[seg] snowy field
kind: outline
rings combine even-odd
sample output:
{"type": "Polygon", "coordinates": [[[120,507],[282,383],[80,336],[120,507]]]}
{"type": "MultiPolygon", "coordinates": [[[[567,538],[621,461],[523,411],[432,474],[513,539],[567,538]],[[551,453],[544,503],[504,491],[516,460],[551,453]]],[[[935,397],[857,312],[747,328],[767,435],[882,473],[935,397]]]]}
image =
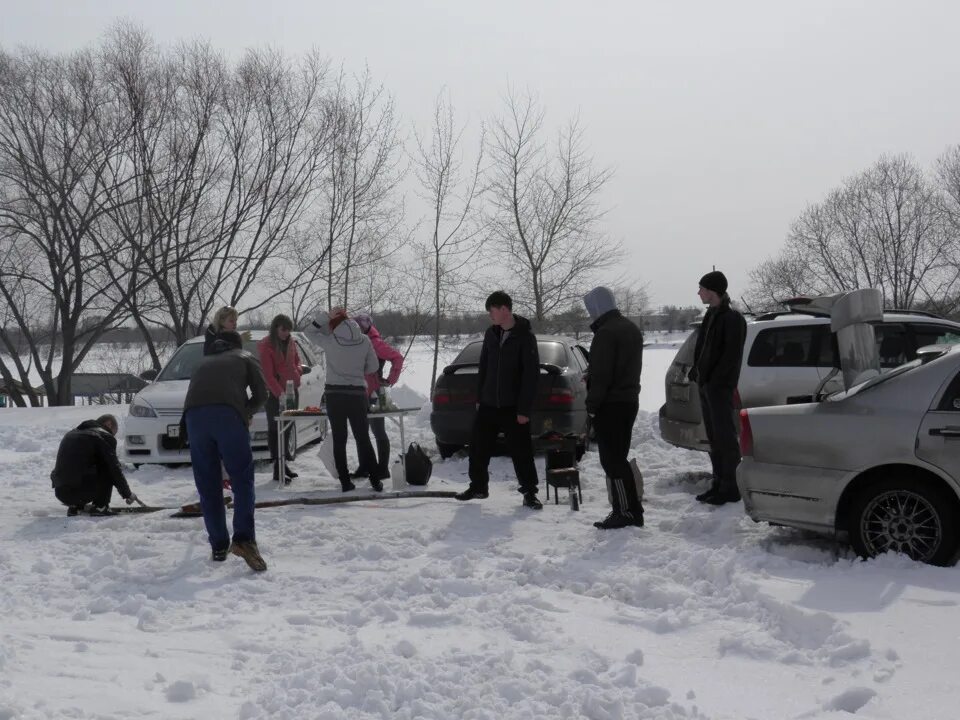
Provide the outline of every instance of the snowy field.
{"type": "MultiPolygon", "coordinates": [[[[258,510],[258,540],[270,570],[254,575],[238,557],[212,564],[200,519],[171,519],[168,514],[66,519],[47,478],[61,434],[98,409],[0,409],[0,718],[409,718],[495,720],[502,718],[730,718],[921,718],[932,720],[954,718],[960,660],[957,570],[922,566],[894,556],[860,563],[844,548],[806,534],[754,524],[735,506],[704,508],[692,498],[704,485],[705,456],[669,447],[658,439],[656,411],[663,398],[662,378],[679,338],[647,347],[642,405],[632,444],[646,478],[646,528],[601,532],[590,524],[607,513],[602,471],[593,451],[581,461],[585,504],[578,514],[563,504],[534,513],[521,507],[508,458],[494,458],[490,499],[480,502],[420,499],[258,510]]],[[[128,474],[133,490],[150,504],[178,506],[195,498],[190,469],[147,466],[128,474]]],[[[338,494],[337,482],[324,473],[315,448],[307,448],[294,464],[302,476],[284,491],[275,489],[266,470],[257,474],[257,498],[338,494]]],[[[426,350],[416,347],[395,398],[424,398],[430,375],[426,350]]],[[[435,463],[431,488],[459,490],[467,485],[465,458],[435,463]]],[[[408,424],[408,436],[432,449],[427,407],[408,424]]]]}

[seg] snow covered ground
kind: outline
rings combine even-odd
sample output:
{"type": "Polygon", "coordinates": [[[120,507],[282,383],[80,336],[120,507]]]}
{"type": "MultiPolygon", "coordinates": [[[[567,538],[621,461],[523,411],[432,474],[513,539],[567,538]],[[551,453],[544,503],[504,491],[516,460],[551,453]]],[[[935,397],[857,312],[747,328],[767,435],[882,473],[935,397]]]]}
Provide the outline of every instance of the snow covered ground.
{"type": "MultiPolygon", "coordinates": [[[[752,523],[739,507],[703,508],[692,497],[704,484],[705,457],[660,442],[655,414],[663,395],[662,376],[675,350],[653,344],[645,355],[643,409],[634,430],[633,448],[646,477],[646,528],[604,532],[591,527],[608,510],[596,453],[581,462],[585,498],[579,514],[562,504],[534,513],[521,507],[507,458],[493,459],[491,497],[481,502],[423,499],[258,510],[258,540],[270,570],[254,575],[239,558],[212,564],[200,519],[172,519],[166,514],[68,519],[50,491],[48,476],[60,435],[95,409],[0,409],[0,718],[472,718],[666,718],[943,718],[955,717],[960,631],[956,622],[960,573],[891,557],[863,563],[821,538],[752,523]]],[[[134,491],[151,504],[176,506],[195,499],[190,468],[143,467],[128,474],[134,491]]],[[[265,470],[257,475],[257,497],[336,494],[336,482],[324,473],[315,448],[308,448],[294,464],[302,475],[292,487],[277,491],[265,470]]],[[[467,483],[465,458],[435,464],[431,488],[460,489],[467,483]]],[[[397,396],[424,397],[425,351],[416,350],[397,396]]],[[[409,436],[432,448],[427,408],[408,424],[409,436]]]]}

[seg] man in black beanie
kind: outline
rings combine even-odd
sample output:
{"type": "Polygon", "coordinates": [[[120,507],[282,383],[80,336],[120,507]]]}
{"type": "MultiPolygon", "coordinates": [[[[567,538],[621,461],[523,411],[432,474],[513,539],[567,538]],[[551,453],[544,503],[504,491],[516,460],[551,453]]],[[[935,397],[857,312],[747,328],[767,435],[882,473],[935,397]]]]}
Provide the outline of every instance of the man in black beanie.
{"type": "Polygon", "coordinates": [[[727,280],[723,273],[715,270],[700,278],[698,296],[708,308],[699,328],[695,349],[693,366],[689,374],[690,379],[697,382],[704,423],[709,443],[713,476],[711,487],[695,499],[715,506],[741,500],[736,481],[736,471],[741,459],[735,422],[734,395],[739,378],[747,325],[741,314],[732,308],[727,290],[727,280]]]}

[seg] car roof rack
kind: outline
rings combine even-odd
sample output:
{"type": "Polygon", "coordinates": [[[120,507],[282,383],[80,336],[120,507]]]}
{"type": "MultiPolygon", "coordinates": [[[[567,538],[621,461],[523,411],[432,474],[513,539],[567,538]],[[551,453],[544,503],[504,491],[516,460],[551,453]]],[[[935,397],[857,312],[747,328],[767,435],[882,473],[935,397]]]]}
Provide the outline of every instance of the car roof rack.
{"type": "Polygon", "coordinates": [[[885,309],[883,313],[890,314],[914,315],[942,320],[946,318],[942,315],[927,311],[908,309],[901,309],[885,309]]]}

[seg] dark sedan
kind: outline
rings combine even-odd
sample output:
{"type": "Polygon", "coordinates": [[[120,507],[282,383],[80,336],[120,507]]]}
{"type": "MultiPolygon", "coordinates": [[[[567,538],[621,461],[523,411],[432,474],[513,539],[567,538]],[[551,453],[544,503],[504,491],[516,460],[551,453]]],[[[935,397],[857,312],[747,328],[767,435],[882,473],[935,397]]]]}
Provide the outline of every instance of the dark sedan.
{"type": "MultiPolygon", "coordinates": [[[[585,405],[588,352],[572,338],[561,336],[537,335],[540,364],[540,376],[531,419],[531,431],[536,447],[539,436],[552,433],[574,434],[585,438],[587,419],[585,405]]],[[[438,378],[432,400],[431,425],[441,457],[447,458],[469,443],[477,402],[478,371],[482,340],[478,339],[468,344],[438,378]]]]}

